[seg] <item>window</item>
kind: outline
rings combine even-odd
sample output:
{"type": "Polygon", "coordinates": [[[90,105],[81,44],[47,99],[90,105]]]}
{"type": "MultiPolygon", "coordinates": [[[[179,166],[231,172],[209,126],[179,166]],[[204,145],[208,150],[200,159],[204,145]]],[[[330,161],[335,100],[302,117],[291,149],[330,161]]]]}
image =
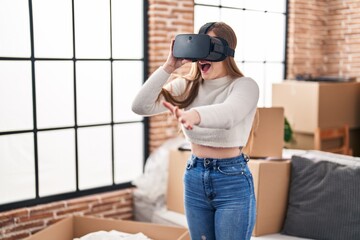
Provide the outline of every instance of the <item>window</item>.
{"type": "Polygon", "coordinates": [[[237,37],[237,46],[235,54],[235,59],[240,69],[245,75],[253,78],[258,83],[260,90],[260,96],[258,106],[271,107],[271,99],[272,83],[282,82],[285,75],[286,23],[287,12],[286,8],[287,0],[274,0],[270,1],[264,0],[195,0],[195,17],[194,28],[196,33],[204,23],[215,21],[222,21],[230,25],[236,33],[237,37]]]}
{"type": "Polygon", "coordinates": [[[120,0],[51,0],[1,0],[0,5],[0,192],[0,210],[82,195],[130,186],[130,182],[143,173],[144,159],[147,153],[144,142],[144,128],[145,120],[131,112],[131,102],[144,81],[146,61],[144,36],[147,30],[145,22],[146,0],[135,0],[125,3],[120,0]]]}

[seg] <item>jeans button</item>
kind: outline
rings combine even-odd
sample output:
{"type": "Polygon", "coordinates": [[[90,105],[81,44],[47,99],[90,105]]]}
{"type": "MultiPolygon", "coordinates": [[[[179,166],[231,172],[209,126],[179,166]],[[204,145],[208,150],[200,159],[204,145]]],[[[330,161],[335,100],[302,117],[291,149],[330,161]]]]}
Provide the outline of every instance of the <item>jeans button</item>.
{"type": "Polygon", "coordinates": [[[204,166],[206,167],[210,164],[210,160],[206,159],[204,159],[204,166]]]}

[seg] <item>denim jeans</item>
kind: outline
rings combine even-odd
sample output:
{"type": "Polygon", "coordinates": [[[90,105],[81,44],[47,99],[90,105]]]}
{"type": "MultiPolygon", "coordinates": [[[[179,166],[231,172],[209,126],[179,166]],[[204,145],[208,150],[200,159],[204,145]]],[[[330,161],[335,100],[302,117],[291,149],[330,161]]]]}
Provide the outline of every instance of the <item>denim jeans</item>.
{"type": "Polygon", "coordinates": [[[246,240],[250,239],[255,222],[256,211],[253,181],[251,173],[247,165],[248,157],[243,154],[237,157],[223,159],[201,158],[192,155],[188,161],[184,177],[185,199],[185,211],[191,237],[192,240],[246,240]]]}

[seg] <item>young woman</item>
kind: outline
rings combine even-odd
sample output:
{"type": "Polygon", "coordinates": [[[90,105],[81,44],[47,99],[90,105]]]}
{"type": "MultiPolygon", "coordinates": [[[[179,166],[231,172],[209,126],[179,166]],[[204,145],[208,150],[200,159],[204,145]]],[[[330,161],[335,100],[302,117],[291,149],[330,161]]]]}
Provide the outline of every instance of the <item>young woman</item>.
{"type": "MultiPolygon", "coordinates": [[[[146,116],[158,114],[169,110],[180,123],[185,136],[191,144],[192,155],[187,164],[184,179],[186,216],[192,240],[243,240],[250,239],[255,221],[255,200],[252,175],[247,166],[248,158],[244,152],[247,147],[256,111],[259,94],[259,88],[254,80],[243,76],[232,57],[228,56],[222,61],[217,62],[202,60],[194,62],[188,75],[167,81],[174,70],[191,61],[184,59],[178,59],[173,56],[173,47],[174,41],[172,41],[169,54],[165,63],[154,72],[146,82],[134,100],[132,108],[135,113],[146,116]]],[[[213,37],[219,37],[225,40],[231,49],[235,49],[237,42],[236,36],[231,27],[222,22],[207,24],[206,34],[213,37]]]]}

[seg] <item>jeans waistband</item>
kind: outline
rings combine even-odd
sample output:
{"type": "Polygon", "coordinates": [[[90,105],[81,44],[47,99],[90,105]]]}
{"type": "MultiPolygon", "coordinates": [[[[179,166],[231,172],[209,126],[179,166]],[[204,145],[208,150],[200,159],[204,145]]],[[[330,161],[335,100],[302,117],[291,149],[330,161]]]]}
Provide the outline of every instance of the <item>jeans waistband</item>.
{"type": "Polygon", "coordinates": [[[188,161],[188,165],[193,166],[191,167],[200,166],[207,167],[211,167],[215,168],[219,166],[224,166],[238,164],[245,164],[249,161],[249,157],[245,154],[243,153],[240,155],[235,157],[229,158],[202,158],[195,156],[197,155],[192,154],[190,159],[188,161]]]}

